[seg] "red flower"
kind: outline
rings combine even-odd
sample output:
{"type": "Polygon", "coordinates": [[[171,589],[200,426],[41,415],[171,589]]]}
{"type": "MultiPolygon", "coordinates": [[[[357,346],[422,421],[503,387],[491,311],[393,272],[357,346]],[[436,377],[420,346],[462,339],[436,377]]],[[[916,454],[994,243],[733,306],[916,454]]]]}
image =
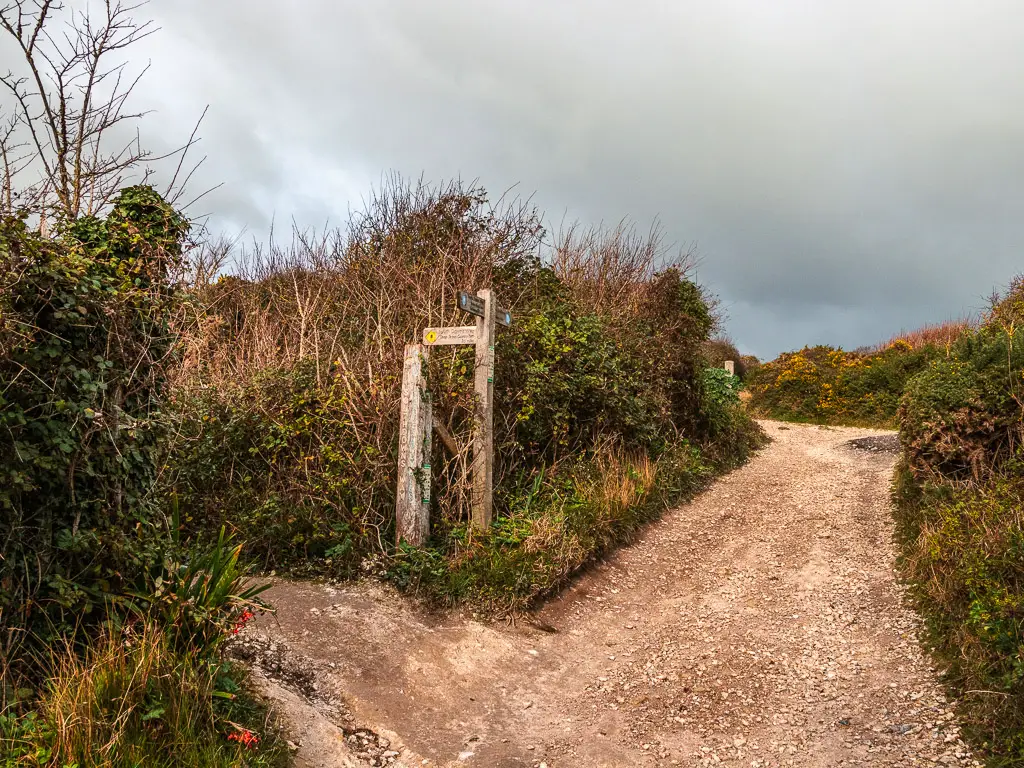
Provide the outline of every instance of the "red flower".
{"type": "Polygon", "coordinates": [[[260,739],[256,734],[249,730],[243,728],[227,735],[229,741],[236,741],[246,747],[254,749],[258,747],[260,739]]]}
{"type": "Polygon", "coordinates": [[[231,633],[237,635],[246,625],[250,621],[256,616],[250,609],[245,609],[235,622],[231,633]]]}

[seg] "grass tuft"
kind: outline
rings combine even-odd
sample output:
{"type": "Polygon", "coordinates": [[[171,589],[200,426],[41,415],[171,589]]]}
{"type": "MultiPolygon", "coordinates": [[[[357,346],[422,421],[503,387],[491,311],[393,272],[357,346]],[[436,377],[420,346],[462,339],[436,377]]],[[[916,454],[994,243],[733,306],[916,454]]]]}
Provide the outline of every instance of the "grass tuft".
{"type": "Polygon", "coordinates": [[[32,706],[13,706],[0,715],[0,747],[4,766],[77,766],[81,768],[174,768],[180,766],[219,768],[277,768],[289,764],[288,751],[267,711],[256,701],[240,692],[244,674],[231,666],[203,661],[197,655],[175,651],[162,630],[149,623],[105,635],[83,653],[68,646],[53,655],[50,675],[32,706]]]}

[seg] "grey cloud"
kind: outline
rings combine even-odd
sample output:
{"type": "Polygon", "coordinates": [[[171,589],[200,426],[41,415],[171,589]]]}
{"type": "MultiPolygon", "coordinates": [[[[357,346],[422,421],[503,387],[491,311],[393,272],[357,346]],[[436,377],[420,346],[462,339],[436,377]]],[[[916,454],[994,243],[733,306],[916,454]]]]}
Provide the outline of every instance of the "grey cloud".
{"type": "Polygon", "coordinates": [[[420,0],[270,2],[266,0],[177,0],[150,5],[164,30],[148,44],[153,66],[143,97],[160,115],[147,128],[170,143],[209,102],[203,149],[211,157],[198,184],[226,182],[204,205],[224,228],[264,235],[272,218],[307,225],[340,218],[390,169],[409,176],[477,178],[495,193],[517,184],[553,216],[612,221],[629,214],[643,226],[657,215],[677,243],[697,242],[704,257],[699,273],[729,306],[729,329],[741,346],[766,357],[810,341],[865,345],[899,330],[978,308],[984,295],[1024,266],[1019,254],[1024,218],[1024,19],[1015,0],[834,0],[736,0],[667,2],[420,0]]]}

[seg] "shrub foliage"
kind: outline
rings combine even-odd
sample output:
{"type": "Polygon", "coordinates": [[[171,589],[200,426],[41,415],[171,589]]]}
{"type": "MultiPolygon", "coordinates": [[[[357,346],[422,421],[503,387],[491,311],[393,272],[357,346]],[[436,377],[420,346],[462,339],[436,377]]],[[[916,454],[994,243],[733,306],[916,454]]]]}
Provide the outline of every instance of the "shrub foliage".
{"type": "Polygon", "coordinates": [[[0,220],[0,628],[0,765],[282,765],[288,756],[272,735],[258,757],[231,740],[233,721],[259,722],[262,715],[238,687],[236,673],[221,665],[221,642],[252,614],[260,588],[247,583],[238,548],[223,534],[211,544],[180,541],[155,486],[170,422],[164,410],[176,342],[175,321],[180,317],[183,244],[190,225],[149,187],[133,187],[122,191],[105,219],[85,217],[66,223],[56,237],[41,237],[16,218],[0,220]]]}
{"type": "Polygon", "coordinates": [[[97,618],[105,598],[121,593],[132,578],[160,556],[153,527],[152,489],[163,425],[162,402],[176,292],[170,277],[179,269],[187,222],[147,186],[123,190],[105,220],[85,216],[67,226],[60,239],[44,239],[28,231],[21,219],[0,221],[0,273],[7,282],[0,294],[0,474],[0,653],[6,656],[23,636],[45,639],[97,618]]]}
{"type": "MultiPolygon", "coordinates": [[[[452,439],[434,441],[433,541],[431,551],[403,562],[451,570],[450,581],[499,550],[512,561],[541,545],[521,535],[523,500],[540,476],[542,489],[588,474],[579,467],[622,454],[656,462],[674,451],[710,448],[718,467],[744,456],[758,443],[758,429],[704,375],[703,345],[716,326],[709,300],[688,277],[685,263],[667,259],[656,236],[641,238],[628,229],[570,235],[546,247],[538,214],[530,208],[491,205],[482,191],[456,185],[410,188],[397,183],[388,186],[346,232],[317,237],[298,233],[290,246],[252,253],[238,274],[199,288],[175,401],[180,428],[169,453],[167,487],[180,498],[187,529],[197,534],[227,525],[241,532],[250,556],[268,568],[347,574],[393,553],[395,465],[403,347],[419,339],[422,327],[471,323],[455,306],[456,291],[490,286],[514,315],[513,327],[499,330],[495,347],[496,498],[499,523],[488,537],[474,536],[468,527],[469,497],[467,482],[473,406],[473,350],[455,347],[433,349],[428,367],[435,416],[452,439]]],[[[628,523],[591,536],[545,576],[527,579],[538,587],[508,592],[521,597],[536,594],[636,525],[628,523]]],[[[570,537],[576,525],[566,519],[559,523],[570,537]]],[[[430,580],[401,577],[409,585],[430,580]]]]}
{"type": "Polygon", "coordinates": [[[781,355],[775,360],[757,367],[748,380],[752,408],[758,413],[775,419],[838,425],[895,427],[898,405],[908,381],[944,352],[931,344],[915,347],[905,340],[896,340],[878,352],[859,353],[826,346],[819,346],[781,355]]]}
{"type": "Polygon", "coordinates": [[[1019,331],[1024,318],[1024,284],[1018,279],[980,327],[966,332],[951,345],[948,357],[937,359],[910,381],[899,409],[900,439],[905,450],[894,487],[897,519],[903,543],[905,570],[931,632],[931,639],[949,669],[948,677],[962,698],[965,719],[976,744],[989,754],[992,765],[1020,765],[1024,760],[1024,527],[1021,516],[1024,500],[1024,350],[1019,331]]]}

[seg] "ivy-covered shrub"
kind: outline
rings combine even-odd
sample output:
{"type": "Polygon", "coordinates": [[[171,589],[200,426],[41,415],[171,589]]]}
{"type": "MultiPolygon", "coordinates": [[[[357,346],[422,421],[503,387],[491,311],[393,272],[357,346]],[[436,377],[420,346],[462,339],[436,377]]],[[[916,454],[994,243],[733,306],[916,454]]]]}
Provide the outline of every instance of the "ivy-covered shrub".
{"type": "Polygon", "coordinates": [[[910,381],[898,411],[903,456],[893,489],[903,553],[903,565],[919,607],[927,620],[932,642],[948,672],[947,676],[962,701],[962,714],[974,743],[990,757],[990,765],[1013,766],[1024,763],[1024,442],[1024,344],[1019,333],[1024,285],[1018,278],[1003,301],[998,302],[980,328],[965,332],[950,348],[949,357],[937,360],[910,381]]]}
{"type": "Polygon", "coordinates": [[[0,272],[6,281],[0,303],[0,657],[10,661],[21,640],[45,640],[99,619],[103,603],[118,594],[160,556],[161,544],[154,532],[153,486],[164,425],[163,402],[166,369],[173,338],[169,325],[178,299],[171,277],[178,270],[188,223],[147,186],[124,189],[105,220],[88,217],[72,222],[58,239],[41,238],[17,219],[0,220],[0,272]]]}
{"type": "Polygon", "coordinates": [[[514,427],[500,453],[535,467],[552,462],[565,455],[588,449],[599,439],[610,436],[633,448],[656,452],[672,440],[674,432],[682,430],[695,438],[700,434],[702,393],[700,343],[712,326],[712,319],[697,287],[674,269],[655,276],[649,295],[628,323],[611,320],[574,303],[570,292],[550,273],[546,281],[560,288],[560,301],[540,301],[535,308],[525,308],[511,329],[497,340],[496,408],[514,427]]]}
{"type": "Polygon", "coordinates": [[[738,376],[730,374],[724,368],[710,367],[703,371],[702,382],[704,406],[702,410],[710,435],[716,436],[729,433],[734,425],[733,420],[739,411],[741,382],[738,376]]]}

